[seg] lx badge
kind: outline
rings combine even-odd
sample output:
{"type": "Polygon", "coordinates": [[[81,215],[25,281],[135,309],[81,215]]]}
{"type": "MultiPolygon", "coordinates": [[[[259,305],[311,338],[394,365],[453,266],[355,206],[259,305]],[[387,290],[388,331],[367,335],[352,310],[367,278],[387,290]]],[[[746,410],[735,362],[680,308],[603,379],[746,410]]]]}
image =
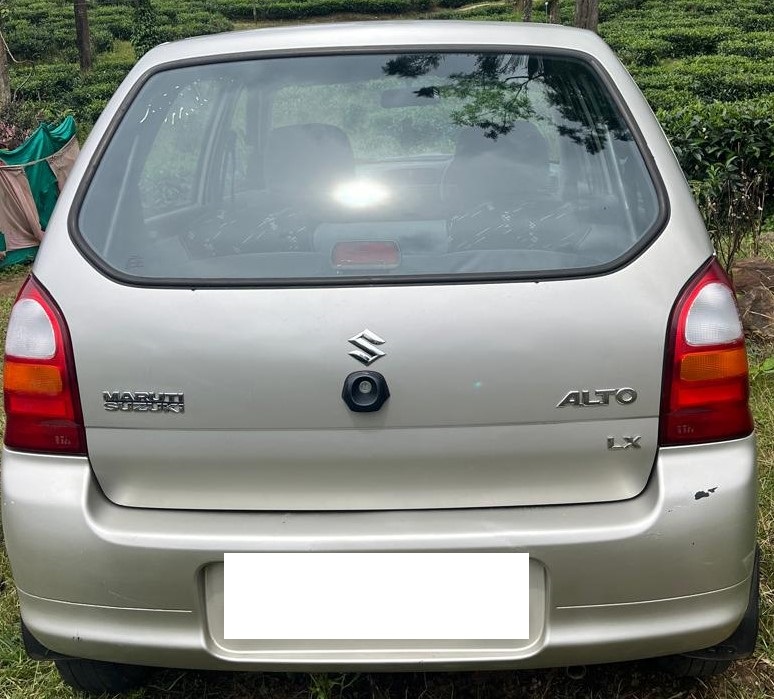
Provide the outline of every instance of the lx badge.
{"type": "Polygon", "coordinates": [[[623,436],[623,444],[617,443],[615,437],[607,436],[607,446],[608,450],[637,449],[641,449],[640,441],[642,436],[623,436]]]}

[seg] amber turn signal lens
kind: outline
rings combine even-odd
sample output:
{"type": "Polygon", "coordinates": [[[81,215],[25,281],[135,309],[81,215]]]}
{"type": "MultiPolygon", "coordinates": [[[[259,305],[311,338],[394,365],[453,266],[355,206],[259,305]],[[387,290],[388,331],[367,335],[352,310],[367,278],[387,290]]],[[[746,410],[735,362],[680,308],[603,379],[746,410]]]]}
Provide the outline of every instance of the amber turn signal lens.
{"type": "Polygon", "coordinates": [[[58,368],[53,366],[16,362],[9,360],[5,364],[4,377],[4,387],[7,392],[53,396],[62,393],[63,386],[61,374],[58,368]]]}
{"type": "Polygon", "coordinates": [[[680,366],[680,378],[685,381],[701,381],[722,379],[743,376],[747,374],[748,368],[745,348],[735,348],[693,353],[683,357],[680,366]]]}

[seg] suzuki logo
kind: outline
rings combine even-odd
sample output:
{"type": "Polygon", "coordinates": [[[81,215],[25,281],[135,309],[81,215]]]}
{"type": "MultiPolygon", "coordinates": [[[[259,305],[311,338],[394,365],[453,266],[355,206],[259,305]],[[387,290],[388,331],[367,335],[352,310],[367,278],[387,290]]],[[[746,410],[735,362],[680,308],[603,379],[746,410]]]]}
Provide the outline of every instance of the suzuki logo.
{"type": "Polygon", "coordinates": [[[366,329],[347,341],[359,349],[349,352],[349,355],[357,359],[365,365],[369,365],[381,357],[385,356],[385,352],[379,349],[376,345],[383,345],[385,341],[370,330],[366,329]]]}

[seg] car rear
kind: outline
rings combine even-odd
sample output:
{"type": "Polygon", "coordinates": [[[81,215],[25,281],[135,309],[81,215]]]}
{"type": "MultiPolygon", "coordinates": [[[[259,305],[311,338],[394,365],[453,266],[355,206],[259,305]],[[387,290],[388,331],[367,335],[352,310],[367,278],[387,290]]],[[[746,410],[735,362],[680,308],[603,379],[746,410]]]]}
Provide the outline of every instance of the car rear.
{"type": "MultiPolygon", "coordinates": [[[[153,50],[133,69],[96,126],[62,196],[32,275],[13,310],[6,347],[6,431],[2,478],[4,528],[25,624],[35,640],[56,654],[115,663],[221,669],[544,667],[614,661],[714,648],[738,630],[755,588],[755,461],[743,336],[730,283],[718,265],[679,166],[644,99],[608,48],[595,35],[561,28],[410,22],[279,29],[187,41],[153,50]],[[311,639],[232,638],[225,630],[226,554],[305,553],[314,584],[315,553],[528,554],[527,592],[499,600],[504,609],[525,605],[530,632],[517,640],[311,639]]],[[[727,656],[749,652],[741,642],[727,656]]]]}

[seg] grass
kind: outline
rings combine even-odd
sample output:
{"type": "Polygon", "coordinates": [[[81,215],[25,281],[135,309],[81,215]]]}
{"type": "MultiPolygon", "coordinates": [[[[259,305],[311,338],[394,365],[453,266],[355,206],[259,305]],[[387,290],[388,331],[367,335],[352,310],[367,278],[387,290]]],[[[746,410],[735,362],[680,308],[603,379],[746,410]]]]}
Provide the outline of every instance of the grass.
{"type": "MultiPolygon", "coordinates": [[[[590,667],[584,679],[574,681],[561,669],[535,671],[505,672],[305,675],[301,674],[213,673],[168,670],[157,673],[148,688],[132,693],[129,699],[186,699],[200,697],[211,699],[403,699],[410,698],[433,699],[645,699],[761,699],[774,697],[774,468],[774,375],[759,372],[752,384],[752,404],[758,429],[761,494],[760,501],[760,541],[762,549],[762,618],[757,652],[753,658],[735,664],[727,674],[708,681],[675,679],[657,672],[652,664],[645,662],[590,667]]],[[[19,636],[18,604],[7,556],[0,545],[0,575],[4,581],[0,588],[0,699],[70,699],[79,696],[60,682],[52,663],[39,663],[26,658],[19,636]]],[[[20,284],[27,271],[0,271],[0,286],[0,334],[4,335],[16,288],[20,284]]],[[[759,345],[751,348],[751,363],[758,364],[774,353],[774,347],[759,345]]],[[[0,427],[4,426],[4,417],[0,410],[0,427]]]]}

